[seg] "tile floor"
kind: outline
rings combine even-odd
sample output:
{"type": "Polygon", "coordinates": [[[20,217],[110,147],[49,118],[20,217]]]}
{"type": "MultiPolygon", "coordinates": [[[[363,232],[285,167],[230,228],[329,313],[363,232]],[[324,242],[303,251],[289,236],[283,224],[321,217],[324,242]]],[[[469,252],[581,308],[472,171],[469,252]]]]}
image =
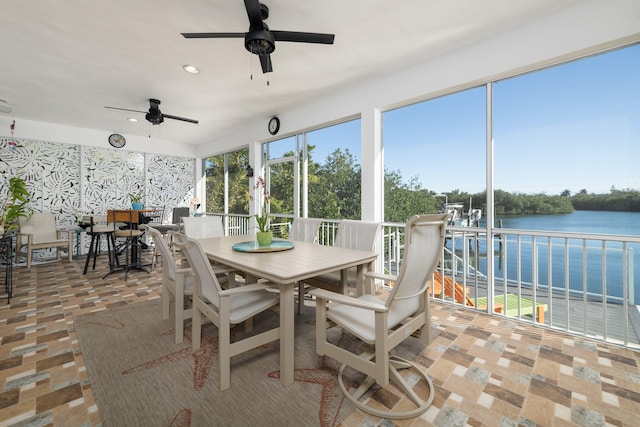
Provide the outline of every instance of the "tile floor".
{"type": "MultiPolygon", "coordinates": [[[[427,368],[436,387],[436,395],[432,407],[420,418],[395,422],[374,420],[356,411],[342,424],[348,426],[535,426],[640,426],[640,353],[544,329],[438,303],[432,303],[433,324],[442,332],[421,354],[418,361],[427,368]]],[[[0,426],[100,426],[101,420],[74,331],[74,316],[110,307],[158,298],[161,276],[157,268],[152,274],[133,272],[125,283],[122,272],[100,279],[108,267],[99,260],[96,270],[82,276],[83,258],[70,262],[64,261],[38,265],[29,270],[24,267],[14,267],[14,297],[9,305],[4,298],[0,304],[0,426]]]]}

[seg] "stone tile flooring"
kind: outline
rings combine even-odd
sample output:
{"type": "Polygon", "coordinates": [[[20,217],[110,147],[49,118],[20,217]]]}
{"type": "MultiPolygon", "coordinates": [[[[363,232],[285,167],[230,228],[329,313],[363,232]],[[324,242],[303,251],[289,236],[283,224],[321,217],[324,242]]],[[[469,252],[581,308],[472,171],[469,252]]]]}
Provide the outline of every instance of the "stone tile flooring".
{"type": "MultiPolygon", "coordinates": [[[[428,369],[437,390],[432,407],[419,418],[394,422],[374,419],[356,411],[343,422],[345,426],[544,426],[640,426],[640,353],[521,323],[433,302],[432,321],[441,332],[419,356],[418,361],[428,369]]],[[[159,297],[161,274],[157,269],[151,274],[132,272],[126,282],[122,272],[101,279],[108,267],[99,259],[97,268],[82,276],[83,258],[70,262],[65,261],[36,265],[29,270],[19,266],[14,268],[14,297],[8,306],[3,298],[0,309],[0,426],[101,426],[100,409],[96,404],[74,330],[74,316],[119,305],[130,304],[159,297]]],[[[299,420],[299,425],[317,425],[317,420],[299,420]]]]}

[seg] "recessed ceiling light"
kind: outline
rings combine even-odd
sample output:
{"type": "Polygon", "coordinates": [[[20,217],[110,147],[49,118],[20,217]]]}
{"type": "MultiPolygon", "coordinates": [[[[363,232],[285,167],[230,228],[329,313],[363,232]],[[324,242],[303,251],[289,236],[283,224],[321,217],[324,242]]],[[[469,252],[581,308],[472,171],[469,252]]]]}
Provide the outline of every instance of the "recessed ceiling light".
{"type": "Polygon", "coordinates": [[[12,111],[11,105],[6,101],[4,99],[0,99],[0,113],[11,113],[12,111]]]}
{"type": "Polygon", "coordinates": [[[139,121],[135,118],[127,118],[127,121],[132,122],[136,122],[139,121]]]}
{"type": "Polygon", "coordinates": [[[186,64],[187,65],[183,65],[183,69],[188,72],[194,74],[196,74],[200,72],[200,70],[195,66],[194,65],[186,64]]]}

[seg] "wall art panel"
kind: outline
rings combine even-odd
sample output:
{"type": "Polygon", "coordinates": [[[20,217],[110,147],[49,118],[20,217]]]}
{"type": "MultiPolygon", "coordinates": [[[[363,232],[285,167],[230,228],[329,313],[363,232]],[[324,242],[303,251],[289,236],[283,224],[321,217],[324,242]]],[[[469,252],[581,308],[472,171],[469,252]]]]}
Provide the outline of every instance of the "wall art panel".
{"type": "MultiPolygon", "coordinates": [[[[173,206],[188,206],[194,194],[195,182],[195,159],[102,148],[0,136],[0,201],[4,201],[7,195],[7,186],[10,176],[20,176],[25,180],[32,197],[30,205],[34,210],[54,212],[58,226],[74,226],[85,214],[104,214],[110,209],[127,209],[131,207],[130,194],[143,194],[145,206],[165,206],[165,218],[170,218],[173,206]]],[[[81,238],[77,251],[85,253],[89,243],[84,233],[76,232],[73,239],[81,238]]],[[[51,255],[50,249],[34,255],[35,260],[51,255]]]]}

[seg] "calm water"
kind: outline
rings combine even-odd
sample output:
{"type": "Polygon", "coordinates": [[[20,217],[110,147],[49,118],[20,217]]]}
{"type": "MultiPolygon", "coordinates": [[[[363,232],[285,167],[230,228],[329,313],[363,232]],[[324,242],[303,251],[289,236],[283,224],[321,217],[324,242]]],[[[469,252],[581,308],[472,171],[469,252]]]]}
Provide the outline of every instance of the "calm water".
{"type": "Polygon", "coordinates": [[[632,236],[640,236],[640,213],[634,212],[577,211],[569,214],[539,215],[521,216],[501,216],[497,218],[497,223],[500,219],[504,228],[536,230],[541,230],[621,235],[632,236]]]}
{"type": "MultiPolygon", "coordinates": [[[[586,264],[581,240],[569,239],[568,255],[565,255],[565,239],[552,239],[550,246],[546,238],[537,240],[536,248],[538,259],[538,282],[545,290],[550,284],[554,290],[564,292],[567,273],[569,278],[569,289],[575,291],[586,290],[593,296],[606,294],[609,301],[614,302],[623,297],[623,282],[622,275],[623,255],[621,243],[608,243],[606,249],[606,262],[604,267],[602,261],[602,244],[597,241],[587,241],[586,264]],[[551,267],[548,266],[549,253],[551,253],[551,267]],[[607,280],[603,287],[603,275],[607,280]],[[564,269],[568,263],[568,272],[564,269]]],[[[589,211],[577,211],[570,214],[519,216],[501,216],[496,219],[502,221],[502,227],[512,229],[587,233],[611,235],[640,236],[640,213],[589,211]]],[[[521,256],[520,269],[521,281],[532,282],[532,249],[531,238],[522,238],[519,248],[513,235],[506,243],[506,257],[504,248],[496,247],[496,262],[495,267],[496,277],[503,277],[506,268],[508,280],[517,280],[518,268],[516,254],[519,249],[521,256]]],[[[628,277],[630,285],[628,291],[629,301],[635,304],[640,304],[640,245],[629,245],[630,250],[626,260],[635,277],[628,277]]],[[[480,271],[486,271],[486,263],[480,263],[480,271]]]]}

